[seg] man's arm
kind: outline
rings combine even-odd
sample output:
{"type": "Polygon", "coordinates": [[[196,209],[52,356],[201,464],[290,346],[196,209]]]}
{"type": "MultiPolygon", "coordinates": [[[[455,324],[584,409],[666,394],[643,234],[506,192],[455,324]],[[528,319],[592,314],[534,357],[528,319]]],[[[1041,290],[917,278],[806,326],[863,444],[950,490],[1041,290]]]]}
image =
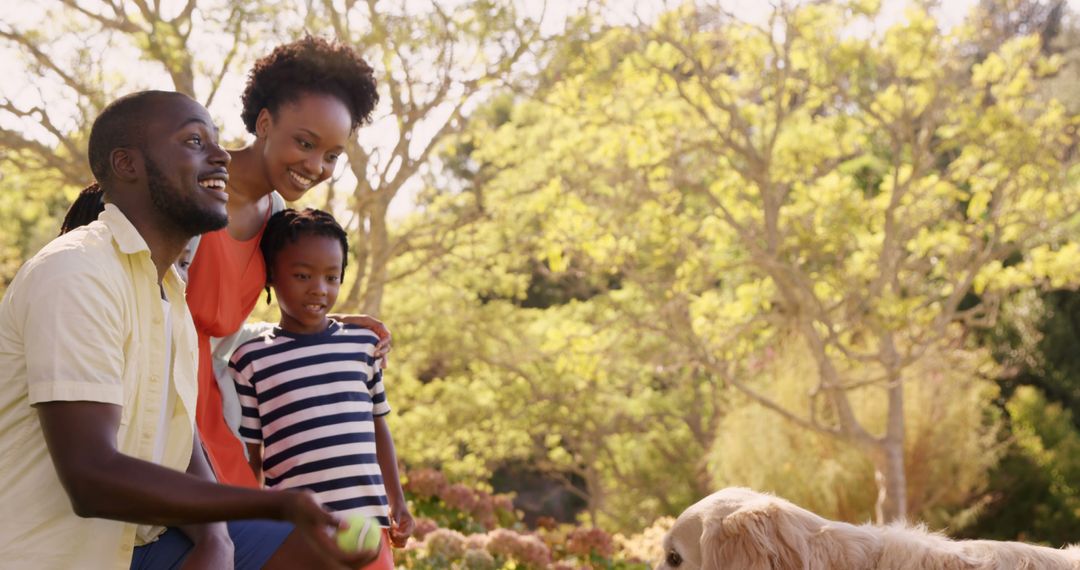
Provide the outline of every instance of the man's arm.
{"type": "MultiPolygon", "coordinates": [[[[241,519],[272,519],[292,522],[301,534],[321,552],[350,568],[360,567],[377,557],[375,551],[343,552],[326,530],[343,526],[339,519],[322,508],[309,492],[257,490],[218,484],[187,473],[176,471],[120,453],[115,444],[122,409],[117,405],[82,401],[58,401],[38,404],[37,409],[44,436],[59,477],[77,515],[84,517],[106,518],[136,523],[173,526],[241,519]]],[[[201,471],[203,463],[193,452],[194,470],[201,471]]]]}
{"type": "MultiPolygon", "coordinates": [[[[117,449],[116,436],[122,410],[119,406],[94,402],[61,401],[38,404],[37,408],[45,439],[60,480],[68,494],[75,512],[78,516],[105,518],[137,523],[169,526],[254,518],[289,520],[300,510],[326,526],[338,526],[335,517],[324,511],[307,494],[292,492],[271,492],[221,485],[193,475],[176,471],[122,454],[117,449]]],[[[195,471],[202,471],[202,464],[193,453],[195,471]]]]}
{"type": "MultiPolygon", "coordinates": [[[[196,568],[207,568],[230,569],[234,563],[234,546],[228,532],[227,524],[223,522],[216,522],[179,526],[178,528],[191,540],[194,545],[185,560],[186,565],[196,568]]],[[[216,483],[216,478],[208,462],[197,431],[195,431],[190,461],[186,473],[216,483]]]]}

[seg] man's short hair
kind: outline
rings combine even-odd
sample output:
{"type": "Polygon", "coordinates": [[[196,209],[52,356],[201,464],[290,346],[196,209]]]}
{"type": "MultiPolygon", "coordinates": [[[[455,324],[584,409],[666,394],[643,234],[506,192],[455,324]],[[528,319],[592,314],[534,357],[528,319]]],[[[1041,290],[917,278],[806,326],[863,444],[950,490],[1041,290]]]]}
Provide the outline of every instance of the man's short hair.
{"type": "Polygon", "coordinates": [[[90,168],[97,181],[105,182],[111,174],[109,161],[111,152],[117,148],[145,148],[146,125],[156,104],[167,97],[185,97],[181,93],[167,91],[150,90],[128,94],[114,101],[104,108],[95,120],[91,129],[88,145],[88,156],[90,168]]]}

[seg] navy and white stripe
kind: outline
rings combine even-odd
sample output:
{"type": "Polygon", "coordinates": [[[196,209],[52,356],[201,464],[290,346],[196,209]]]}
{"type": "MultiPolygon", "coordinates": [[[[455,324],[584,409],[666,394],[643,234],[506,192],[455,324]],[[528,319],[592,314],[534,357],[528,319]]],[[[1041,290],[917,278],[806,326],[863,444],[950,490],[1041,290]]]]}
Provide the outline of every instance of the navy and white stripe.
{"type": "Polygon", "coordinates": [[[368,329],[332,321],[326,332],[310,335],[293,334],[278,327],[260,337],[242,344],[233,354],[229,365],[242,407],[240,434],[243,441],[264,444],[263,467],[268,488],[310,489],[326,507],[338,512],[376,517],[383,526],[389,526],[387,499],[376,454],[374,418],[390,413],[377,360],[373,355],[378,338],[368,329]]]}

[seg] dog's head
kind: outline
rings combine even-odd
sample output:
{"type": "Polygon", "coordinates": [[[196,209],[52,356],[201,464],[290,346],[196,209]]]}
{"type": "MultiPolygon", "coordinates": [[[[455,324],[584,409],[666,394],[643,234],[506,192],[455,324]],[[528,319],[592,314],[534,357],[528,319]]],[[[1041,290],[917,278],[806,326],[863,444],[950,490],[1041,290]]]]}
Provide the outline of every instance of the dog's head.
{"type": "Polygon", "coordinates": [[[833,523],[777,497],[743,488],[729,488],[717,492],[693,505],[680,515],[664,540],[664,558],[656,570],[802,570],[808,568],[851,568],[872,567],[877,541],[872,533],[843,523],[833,523]]]}

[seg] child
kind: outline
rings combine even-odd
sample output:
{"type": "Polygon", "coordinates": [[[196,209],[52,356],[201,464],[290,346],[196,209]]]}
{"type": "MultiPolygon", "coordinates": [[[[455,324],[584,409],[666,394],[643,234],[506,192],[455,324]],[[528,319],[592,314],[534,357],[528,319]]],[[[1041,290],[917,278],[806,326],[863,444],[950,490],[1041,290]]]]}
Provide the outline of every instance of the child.
{"type": "Polygon", "coordinates": [[[384,528],[380,559],[367,568],[393,568],[388,541],[403,548],[415,525],[406,504],[397,471],[395,448],[385,417],[390,411],[384,391],[382,372],[374,353],[378,338],[370,330],[336,321],[328,316],[336,300],[346,264],[347,240],[345,232],[329,213],[309,208],[302,211],[286,209],[271,216],[260,243],[267,267],[267,293],[274,289],[281,312],[280,326],[242,345],[233,353],[229,366],[239,394],[243,412],[239,433],[248,447],[250,464],[258,480],[271,488],[312,490],[328,509],[344,514],[361,514],[376,518],[384,528]]]}
{"type": "Polygon", "coordinates": [[[197,242],[196,237],[191,240],[189,240],[187,244],[174,264],[178,273],[183,282],[187,283],[188,279],[188,268],[190,267],[194,252],[194,249],[197,242]]]}

